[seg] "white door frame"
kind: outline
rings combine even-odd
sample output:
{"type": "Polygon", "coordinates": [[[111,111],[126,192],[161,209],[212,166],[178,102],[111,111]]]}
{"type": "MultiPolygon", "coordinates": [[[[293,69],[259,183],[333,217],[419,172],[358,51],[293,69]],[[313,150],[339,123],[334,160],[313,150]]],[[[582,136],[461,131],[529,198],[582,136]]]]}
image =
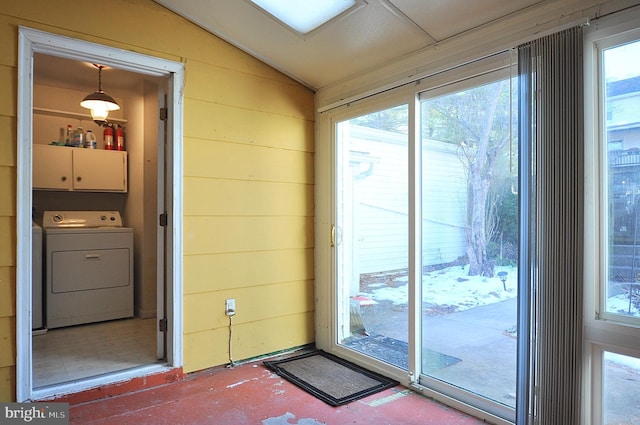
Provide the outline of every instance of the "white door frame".
{"type": "Polygon", "coordinates": [[[75,392],[183,366],[182,280],[182,169],[182,144],[184,64],[23,27],[19,27],[17,135],[16,266],[16,396],[18,402],[41,399],[57,395],[75,392]],[[76,60],[102,64],[141,74],[168,78],[169,86],[167,95],[169,108],[167,139],[168,146],[167,157],[168,164],[166,193],[169,216],[166,241],[168,248],[166,265],[171,274],[167,276],[167,364],[150,365],[93,379],[37,390],[33,390],[33,377],[31,297],[32,289],[32,226],[31,222],[32,200],[33,53],[41,53],[76,60]]]}

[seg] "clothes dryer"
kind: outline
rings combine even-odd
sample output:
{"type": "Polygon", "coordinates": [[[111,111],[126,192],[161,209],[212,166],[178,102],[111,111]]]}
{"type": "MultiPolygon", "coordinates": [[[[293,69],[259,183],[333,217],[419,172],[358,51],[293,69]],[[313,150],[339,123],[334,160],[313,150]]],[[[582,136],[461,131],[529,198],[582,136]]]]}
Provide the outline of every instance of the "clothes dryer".
{"type": "Polygon", "coordinates": [[[43,225],[45,236],[45,289],[46,323],[47,329],[131,317],[134,311],[133,248],[133,229],[124,227],[118,211],[46,211],[43,217],[43,225]]]}

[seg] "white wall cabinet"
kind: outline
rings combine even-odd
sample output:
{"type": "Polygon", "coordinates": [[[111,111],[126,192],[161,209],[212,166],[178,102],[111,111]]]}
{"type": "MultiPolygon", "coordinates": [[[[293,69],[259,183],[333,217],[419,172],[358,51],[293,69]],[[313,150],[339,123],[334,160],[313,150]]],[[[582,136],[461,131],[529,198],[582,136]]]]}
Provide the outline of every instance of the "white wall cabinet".
{"type": "Polygon", "coordinates": [[[107,192],[127,192],[127,151],[111,151],[94,149],[76,148],[34,144],[33,149],[33,189],[72,191],[107,192]]]}

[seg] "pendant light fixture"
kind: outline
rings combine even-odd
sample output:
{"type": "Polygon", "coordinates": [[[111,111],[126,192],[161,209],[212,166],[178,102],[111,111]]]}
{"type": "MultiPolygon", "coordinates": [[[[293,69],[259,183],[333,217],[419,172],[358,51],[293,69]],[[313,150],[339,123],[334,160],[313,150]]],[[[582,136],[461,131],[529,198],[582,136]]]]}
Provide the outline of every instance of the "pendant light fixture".
{"type": "Polygon", "coordinates": [[[90,109],[93,120],[100,124],[106,123],[106,119],[108,116],[109,111],[118,110],[121,108],[117,103],[114,98],[108,95],[102,91],[101,82],[101,74],[104,67],[103,65],[92,64],[98,68],[98,91],[90,94],[85,97],[80,104],[84,108],[90,109]]]}

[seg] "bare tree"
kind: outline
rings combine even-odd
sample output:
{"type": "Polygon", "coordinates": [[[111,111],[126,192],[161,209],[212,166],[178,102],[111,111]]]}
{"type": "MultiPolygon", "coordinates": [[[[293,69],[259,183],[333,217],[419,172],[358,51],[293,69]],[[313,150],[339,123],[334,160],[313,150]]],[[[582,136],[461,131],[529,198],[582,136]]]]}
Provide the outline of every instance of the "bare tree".
{"type": "Polygon", "coordinates": [[[510,139],[509,122],[510,118],[509,81],[502,81],[435,99],[430,102],[428,137],[435,137],[442,140],[458,144],[460,151],[460,158],[467,172],[468,183],[467,204],[467,224],[466,235],[467,243],[466,252],[469,263],[469,275],[479,275],[494,276],[494,264],[488,256],[487,247],[497,223],[496,200],[491,195],[491,187],[495,180],[496,164],[500,159],[510,139]]]}
{"type": "MultiPolygon", "coordinates": [[[[502,80],[497,82],[472,88],[429,100],[422,104],[422,137],[455,144],[459,147],[459,157],[466,171],[467,182],[467,196],[466,253],[469,264],[469,275],[479,275],[494,276],[494,263],[488,254],[488,246],[498,225],[499,217],[496,188],[505,176],[499,172],[506,153],[506,147],[511,139],[510,126],[512,120],[509,84],[509,80],[502,80]]],[[[370,114],[354,120],[357,124],[403,134],[407,134],[407,108],[402,105],[398,107],[370,114]]]]}

